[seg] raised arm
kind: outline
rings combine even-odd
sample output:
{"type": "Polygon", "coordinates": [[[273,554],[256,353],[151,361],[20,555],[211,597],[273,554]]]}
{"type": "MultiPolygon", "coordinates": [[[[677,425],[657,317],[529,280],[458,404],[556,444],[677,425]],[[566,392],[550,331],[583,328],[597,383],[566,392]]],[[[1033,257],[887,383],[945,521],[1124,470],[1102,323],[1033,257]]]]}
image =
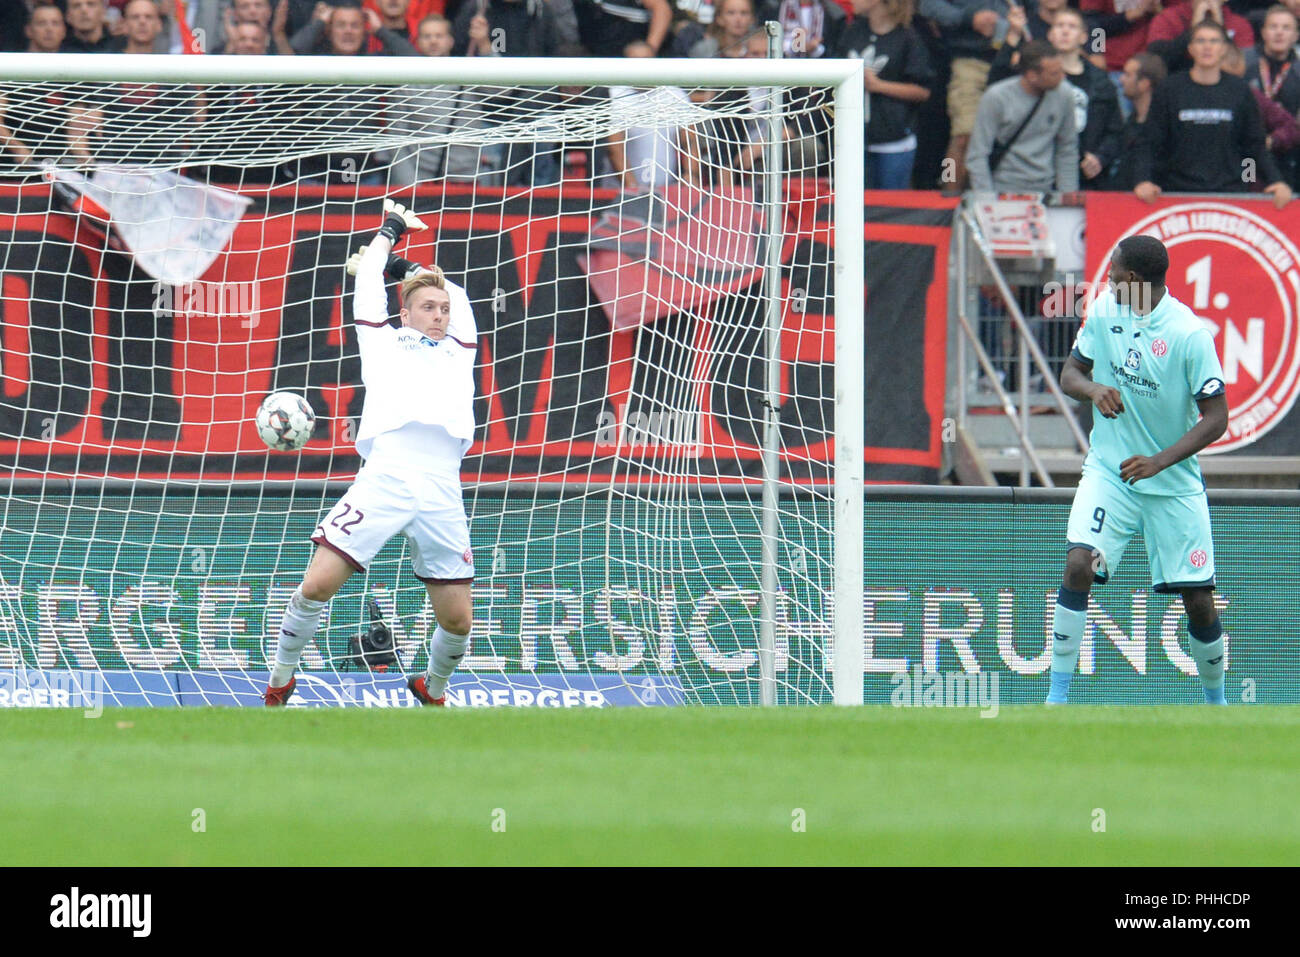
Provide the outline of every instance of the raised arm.
{"type": "Polygon", "coordinates": [[[387,294],[385,282],[385,271],[389,264],[391,251],[407,229],[421,229],[428,228],[413,213],[390,199],[384,199],[384,222],[373,239],[348,260],[347,271],[357,278],[353,298],[353,320],[359,328],[380,328],[387,325],[387,294]]]}
{"type": "Polygon", "coordinates": [[[18,165],[26,165],[31,161],[32,151],[6,124],[6,116],[8,101],[6,96],[0,93],[0,150],[8,150],[16,158],[18,165]]]}
{"type": "Polygon", "coordinates": [[[667,36],[673,17],[673,9],[667,0],[643,0],[643,7],[650,12],[651,17],[647,34],[646,41],[652,48],[658,54],[667,36]]]}
{"type": "Polygon", "coordinates": [[[272,38],[277,54],[282,55],[296,55],[287,34],[288,12],[289,0],[279,0],[272,21],[272,38]]]}
{"type": "Polygon", "coordinates": [[[316,16],[288,39],[292,53],[299,55],[308,55],[312,54],[324,35],[326,30],[327,22],[317,17],[316,16]]]}
{"type": "Polygon", "coordinates": [[[357,262],[355,272],[356,280],[353,296],[353,319],[358,327],[379,328],[387,325],[387,294],[383,271],[393,242],[385,236],[376,236],[364,249],[357,262]]]}
{"type": "Polygon", "coordinates": [[[69,107],[68,134],[69,153],[79,164],[92,164],[95,160],[93,148],[94,137],[103,124],[103,111],[97,106],[85,107],[76,105],[69,107]]]}

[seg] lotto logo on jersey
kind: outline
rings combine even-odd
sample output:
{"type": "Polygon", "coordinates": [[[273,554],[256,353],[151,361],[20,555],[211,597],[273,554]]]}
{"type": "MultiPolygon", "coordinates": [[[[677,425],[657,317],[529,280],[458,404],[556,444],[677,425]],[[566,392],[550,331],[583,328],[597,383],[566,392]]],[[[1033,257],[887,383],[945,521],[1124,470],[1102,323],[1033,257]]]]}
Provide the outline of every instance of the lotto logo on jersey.
{"type": "Polygon", "coordinates": [[[1140,355],[1137,350],[1130,348],[1128,352],[1124,363],[1125,367],[1135,371],[1139,370],[1140,364],[1140,355]]]}
{"type": "Polygon", "coordinates": [[[1192,566],[1196,568],[1201,568],[1207,563],[1208,557],[1206,552],[1202,549],[1196,549],[1190,553],[1189,560],[1192,566]]]}
{"type": "Polygon", "coordinates": [[[462,557],[465,564],[472,564],[472,549],[466,549],[463,554],[462,557]]]}
{"type": "MultiPolygon", "coordinates": [[[[1223,390],[1229,409],[1228,431],[1204,451],[1225,452],[1248,446],[1287,419],[1300,395],[1300,300],[1300,245],[1291,238],[1300,235],[1300,208],[1276,210],[1261,204],[1213,200],[1160,200],[1155,210],[1130,197],[1111,196],[1089,203],[1088,267],[1093,283],[1102,283],[1119,240],[1126,235],[1145,234],[1159,238],[1169,250],[1170,264],[1166,279],[1169,292],[1194,312],[1211,336],[1223,370],[1223,390]]],[[[1153,340],[1150,355],[1156,358],[1172,354],[1172,342],[1153,340]]]]}

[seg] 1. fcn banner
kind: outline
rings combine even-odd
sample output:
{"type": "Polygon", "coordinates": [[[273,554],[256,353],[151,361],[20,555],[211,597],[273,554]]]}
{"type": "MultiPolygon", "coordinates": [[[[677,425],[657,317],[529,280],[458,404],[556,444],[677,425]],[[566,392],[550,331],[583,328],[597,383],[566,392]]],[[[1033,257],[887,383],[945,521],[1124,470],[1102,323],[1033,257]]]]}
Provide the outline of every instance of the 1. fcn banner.
{"type": "Polygon", "coordinates": [[[1087,197],[1087,290],[1105,289],[1109,261],[1119,241],[1128,235],[1149,234],[1163,241],[1171,258],[1167,281],[1169,292],[1190,307],[1210,329],[1225,373],[1230,419],[1226,434],[1206,450],[1207,454],[1244,450],[1253,455],[1300,455],[1300,408],[1295,407],[1300,385],[1300,250],[1292,237],[1300,237],[1300,206],[1294,203],[1279,211],[1266,199],[1183,196],[1163,197],[1151,205],[1124,193],[1090,193],[1087,197]]]}

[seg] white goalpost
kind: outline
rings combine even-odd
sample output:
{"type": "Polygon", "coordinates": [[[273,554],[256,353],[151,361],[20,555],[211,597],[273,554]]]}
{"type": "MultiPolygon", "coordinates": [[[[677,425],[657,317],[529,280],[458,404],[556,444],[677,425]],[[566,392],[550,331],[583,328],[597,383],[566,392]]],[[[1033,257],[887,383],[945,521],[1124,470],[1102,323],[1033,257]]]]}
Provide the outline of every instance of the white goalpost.
{"type": "MultiPolygon", "coordinates": [[[[449,689],[450,704],[862,704],[864,679],[863,522],[864,441],[863,76],[859,60],[128,56],[7,54],[0,68],[0,252],[0,687],[130,705],[258,702],[279,617],[311,554],[310,534],[358,470],[353,442],[363,400],[345,261],[375,230],[384,196],[408,204],[432,227],[396,248],[402,258],[439,266],[469,293],[479,331],[474,440],[462,470],[476,576],[472,646],[449,689]],[[297,452],[268,450],[251,422],[262,398],[280,390],[304,397],[316,416],[311,439],[297,452]]],[[[421,669],[435,623],[399,537],[334,599],[302,662],[301,704],[408,705],[399,672],[421,669]],[[372,598],[392,630],[397,663],[374,672],[352,654],[372,598]]]]}

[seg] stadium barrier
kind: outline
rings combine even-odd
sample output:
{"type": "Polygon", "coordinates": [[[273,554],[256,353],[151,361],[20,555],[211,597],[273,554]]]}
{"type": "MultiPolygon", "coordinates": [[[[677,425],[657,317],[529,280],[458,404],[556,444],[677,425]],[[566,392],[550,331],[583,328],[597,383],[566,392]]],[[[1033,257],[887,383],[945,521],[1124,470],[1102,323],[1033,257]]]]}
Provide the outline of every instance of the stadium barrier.
{"type": "MultiPolygon", "coordinates": [[[[42,496],[14,486],[0,544],[0,706],[87,706],[75,688],[89,680],[121,703],[254,703],[277,620],[306,560],[315,515],[292,509],[294,494],[319,498],[321,489],[129,489],[79,482],[42,496]]],[[[729,508],[726,494],[693,506],[687,518],[700,568],[656,594],[643,594],[616,554],[607,579],[602,548],[590,539],[604,535],[604,500],[556,485],[543,494],[488,487],[467,492],[478,573],[474,643],[455,687],[463,704],[757,703],[756,634],[736,625],[758,608],[758,582],[737,587],[737,570],[757,565],[734,550],[759,546],[758,530],[735,527],[753,517],[729,508]],[[527,563],[507,545],[511,539],[532,540],[527,563]],[[582,589],[593,580],[607,581],[608,592],[582,589]]],[[[1000,704],[1037,703],[1046,693],[1052,604],[1061,572],[1070,490],[869,487],[865,523],[866,701],[879,704],[943,704],[909,688],[928,674],[994,676],[1000,704]]],[[[1217,597],[1227,629],[1228,699],[1234,703],[1300,703],[1300,661],[1294,612],[1300,602],[1300,492],[1224,491],[1210,492],[1219,586],[1217,597]]],[[[1189,704],[1201,700],[1179,600],[1151,592],[1143,543],[1134,541],[1110,583],[1095,589],[1072,696],[1078,703],[1189,704]]],[[[328,619],[304,659],[308,702],[387,707],[406,703],[393,679],[333,670],[362,624],[364,594],[375,596],[385,610],[406,668],[421,668],[432,615],[395,541],[332,602],[328,619]]],[[[819,668],[823,640],[804,613],[826,599],[802,572],[812,557],[783,547],[776,664],[783,702],[829,697],[807,671],[819,668]]],[[[807,504],[797,491],[784,500],[783,515],[794,515],[807,504]]]]}

